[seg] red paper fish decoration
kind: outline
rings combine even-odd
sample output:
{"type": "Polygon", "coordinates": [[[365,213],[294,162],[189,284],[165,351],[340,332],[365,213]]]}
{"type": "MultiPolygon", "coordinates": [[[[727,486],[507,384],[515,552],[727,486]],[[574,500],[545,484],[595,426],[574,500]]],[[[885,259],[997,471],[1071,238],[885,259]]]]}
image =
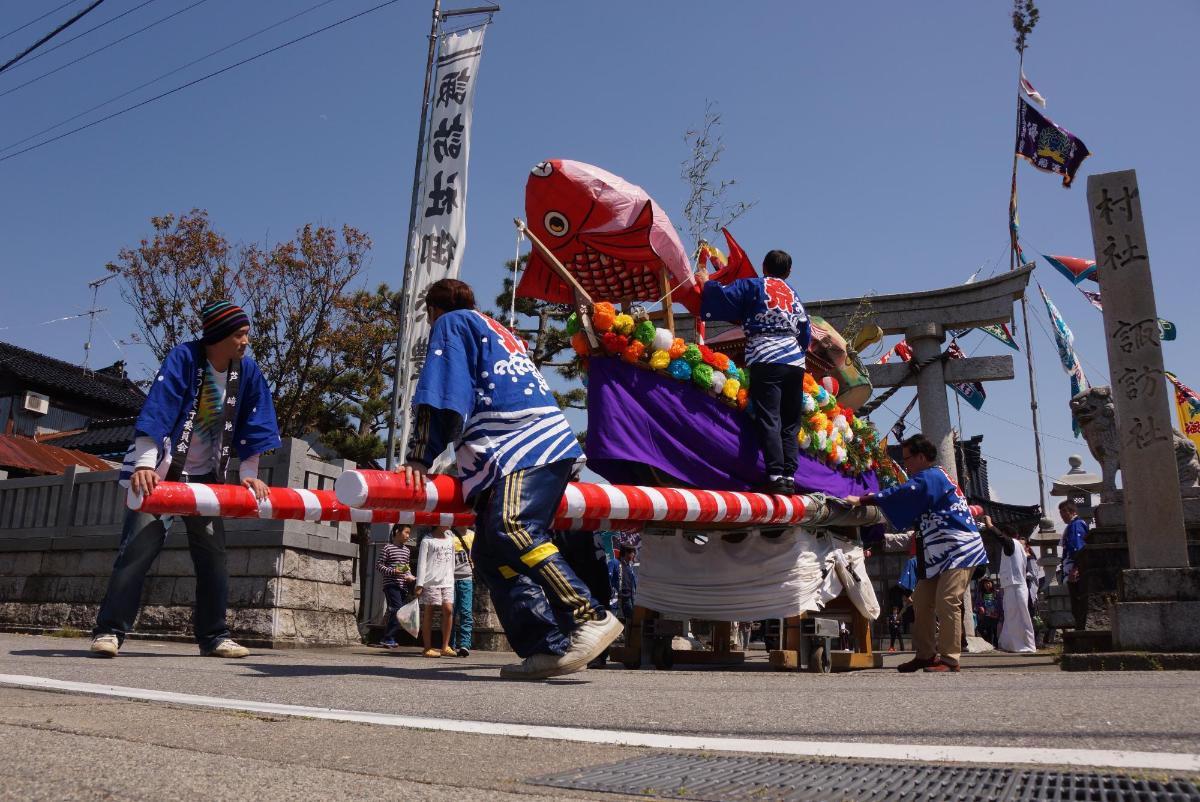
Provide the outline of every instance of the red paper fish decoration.
{"type": "MultiPolygon", "coordinates": [[[[665,295],[660,274],[665,268],[673,300],[696,314],[699,304],[699,293],[692,277],[691,265],[678,236],[665,213],[643,189],[597,167],[580,162],[556,159],[540,163],[532,169],[526,188],[526,211],[529,230],[548,247],[596,301],[635,301],[656,302],[665,295]]],[[[517,295],[559,303],[574,303],[571,291],[534,250],[518,284],[517,295]]]]}

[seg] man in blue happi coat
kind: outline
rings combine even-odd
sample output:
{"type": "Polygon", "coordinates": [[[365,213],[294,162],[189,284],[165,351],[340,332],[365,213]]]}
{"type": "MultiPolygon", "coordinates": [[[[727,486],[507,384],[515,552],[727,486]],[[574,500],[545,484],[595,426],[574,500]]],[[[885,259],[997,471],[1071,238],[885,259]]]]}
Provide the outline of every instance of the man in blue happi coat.
{"type": "Polygon", "coordinates": [[[1060,543],[1062,579],[1066,582],[1069,594],[1071,610],[1076,630],[1086,630],[1087,608],[1087,587],[1080,563],[1080,553],[1085,549],[1088,530],[1088,524],[1078,513],[1078,508],[1072,501],[1066,500],[1059,504],[1060,515],[1066,527],[1063,532],[1060,543]]]}
{"type": "MultiPolygon", "coordinates": [[[[154,380],[135,425],[135,439],[121,467],[120,482],[140,494],[152,493],[159,480],[224,484],[231,452],[239,457],[239,481],[260,499],[267,498],[268,487],[257,478],[259,455],[281,445],[270,391],[254,360],[247,355],[250,327],[247,313],[227,300],[207,305],[201,312],[202,339],[177,345],[168,354],[154,380]]],[[[164,546],[170,519],[127,509],[117,556],[93,633],[91,651],[98,656],[115,657],[138,612],[145,575],[164,546]]],[[[249,650],[232,640],[226,620],[228,589],[224,527],[219,517],[183,516],[196,576],[194,631],[202,655],[236,659],[247,655],[249,650]]]]}
{"type": "Polygon", "coordinates": [[[937,464],[937,449],[924,435],[916,435],[902,442],[903,466],[910,478],[906,482],[866,496],[847,498],[852,504],[878,506],[897,530],[915,529],[916,557],[919,577],[912,598],[914,617],[912,636],[915,658],[897,667],[899,671],[958,672],[961,649],[963,597],[976,567],[987,563],[986,551],[966,499],[941,466],[937,464]]]}
{"type": "Polygon", "coordinates": [[[471,552],[477,571],[485,582],[506,635],[523,662],[502,667],[501,676],[516,679],[539,679],[583,670],[623,631],[620,623],[590,591],[551,540],[549,529],[568,482],[584,456],[548,385],[526,353],[525,344],[501,324],[476,310],[473,292],[466,283],[447,278],[431,284],[424,300],[431,327],[427,355],[413,400],[415,422],[403,471],[411,481],[420,481],[444,449],[453,446],[465,498],[475,507],[476,535],[471,552]]]}
{"type": "Polygon", "coordinates": [[[806,364],[806,352],[811,336],[810,323],[802,305],[786,281],[791,272],[792,258],[782,250],[771,250],[764,258],[762,266],[764,277],[739,279],[726,286],[709,280],[705,270],[695,275],[702,288],[701,314],[705,321],[713,319],[742,324],[746,337],[746,362],[749,374],[749,395],[756,434],[764,456],[766,481],[761,488],[764,492],[791,495],[795,492],[794,478],[798,465],[798,439],[803,413],[803,387],[806,364]]]}

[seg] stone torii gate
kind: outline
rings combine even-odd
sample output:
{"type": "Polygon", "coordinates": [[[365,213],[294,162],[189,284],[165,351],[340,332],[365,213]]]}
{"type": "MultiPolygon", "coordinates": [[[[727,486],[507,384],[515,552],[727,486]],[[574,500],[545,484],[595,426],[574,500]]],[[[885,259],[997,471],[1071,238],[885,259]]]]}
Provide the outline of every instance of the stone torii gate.
{"type": "MultiPolygon", "coordinates": [[[[946,384],[1014,379],[1012,355],[975,357],[945,361],[939,359],[947,331],[1011,322],[1013,302],[1022,297],[1034,266],[1030,265],[981,281],[935,290],[870,297],[870,320],[888,334],[902,334],[912,347],[915,362],[932,361],[914,376],[907,362],[867,366],[873,386],[877,389],[916,384],[922,431],[938,448],[938,463],[952,476],[957,475],[946,384]]],[[[836,328],[844,330],[860,307],[860,298],[805,302],[806,310],[825,319],[836,328]]]]}

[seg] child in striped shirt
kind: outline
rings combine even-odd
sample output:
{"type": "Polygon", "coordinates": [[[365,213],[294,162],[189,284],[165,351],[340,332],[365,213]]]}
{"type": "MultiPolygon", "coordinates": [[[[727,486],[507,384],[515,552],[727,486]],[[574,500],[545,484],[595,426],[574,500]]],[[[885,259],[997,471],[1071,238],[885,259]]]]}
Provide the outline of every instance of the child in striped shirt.
{"type": "Polygon", "coordinates": [[[399,645],[396,640],[401,628],[396,616],[397,611],[408,601],[415,578],[411,569],[412,555],[412,547],[408,543],[411,536],[411,526],[398,524],[392,528],[391,540],[381,551],[375,568],[384,579],[382,589],[387,603],[385,635],[378,645],[384,648],[395,648],[399,645]]]}

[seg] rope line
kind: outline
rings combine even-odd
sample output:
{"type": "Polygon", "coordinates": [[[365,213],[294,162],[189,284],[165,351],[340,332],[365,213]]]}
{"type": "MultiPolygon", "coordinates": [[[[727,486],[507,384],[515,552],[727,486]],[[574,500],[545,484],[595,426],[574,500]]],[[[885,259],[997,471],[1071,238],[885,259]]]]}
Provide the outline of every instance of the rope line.
{"type": "Polygon", "coordinates": [[[945,361],[949,359],[950,354],[948,350],[921,361],[913,360],[908,361],[909,372],[901,381],[863,406],[858,414],[863,417],[867,417],[905,386],[909,378],[920,373],[920,371],[937,361],[945,361]]]}

